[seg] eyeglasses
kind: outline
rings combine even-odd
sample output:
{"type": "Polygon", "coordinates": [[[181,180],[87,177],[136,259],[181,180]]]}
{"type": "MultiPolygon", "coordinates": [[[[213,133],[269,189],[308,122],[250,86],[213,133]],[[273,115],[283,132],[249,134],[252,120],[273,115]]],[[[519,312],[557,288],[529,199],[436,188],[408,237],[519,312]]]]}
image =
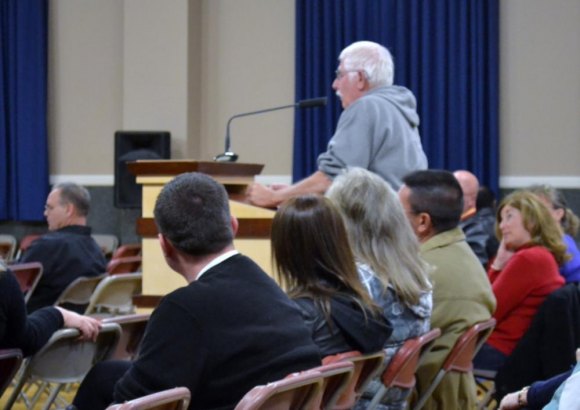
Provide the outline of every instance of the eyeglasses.
{"type": "Polygon", "coordinates": [[[364,74],[364,71],[361,70],[343,70],[337,69],[335,72],[335,76],[337,80],[339,80],[343,78],[346,74],[353,72],[360,72],[362,71],[364,74]]]}

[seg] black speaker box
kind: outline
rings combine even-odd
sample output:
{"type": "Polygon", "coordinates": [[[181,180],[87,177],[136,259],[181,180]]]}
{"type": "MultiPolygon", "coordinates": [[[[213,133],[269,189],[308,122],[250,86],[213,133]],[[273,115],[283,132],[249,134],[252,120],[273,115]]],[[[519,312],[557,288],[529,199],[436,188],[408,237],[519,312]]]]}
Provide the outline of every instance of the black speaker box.
{"type": "Polygon", "coordinates": [[[166,131],[117,131],[115,134],[115,171],[114,202],[116,208],[137,208],[141,207],[142,195],[141,188],[136,182],[136,177],[130,173],[125,162],[141,159],[170,159],[170,133],[166,131]]]}

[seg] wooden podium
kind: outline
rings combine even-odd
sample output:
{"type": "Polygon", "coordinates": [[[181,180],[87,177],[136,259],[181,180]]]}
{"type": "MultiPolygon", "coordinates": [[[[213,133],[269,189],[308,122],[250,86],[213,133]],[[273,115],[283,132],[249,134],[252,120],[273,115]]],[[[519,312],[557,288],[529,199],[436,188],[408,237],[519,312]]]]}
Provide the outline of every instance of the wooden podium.
{"type": "Polygon", "coordinates": [[[157,238],[157,230],[153,217],[154,206],[158,195],[165,184],[179,174],[187,172],[201,172],[209,175],[224,185],[228,193],[231,213],[239,220],[239,229],[234,242],[236,249],[251,258],[263,268],[268,274],[272,275],[270,241],[270,230],[275,211],[254,206],[244,201],[246,188],[262,170],[263,165],[255,164],[207,162],[188,160],[177,161],[169,160],[138,160],[127,164],[128,168],[135,176],[138,184],[142,185],[142,214],[137,223],[137,233],[142,236],[143,278],[143,295],[157,296],[166,294],[179,287],[185,286],[186,282],[180,275],[174,272],[167,266],[157,238]]]}

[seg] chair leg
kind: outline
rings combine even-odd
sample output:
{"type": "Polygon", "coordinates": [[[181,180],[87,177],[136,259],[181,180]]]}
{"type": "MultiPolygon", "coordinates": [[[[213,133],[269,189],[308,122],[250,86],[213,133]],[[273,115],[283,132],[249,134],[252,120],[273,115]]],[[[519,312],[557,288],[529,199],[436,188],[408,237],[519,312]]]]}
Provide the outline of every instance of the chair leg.
{"type": "Polygon", "coordinates": [[[17,383],[14,388],[5,406],[6,409],[11,409],[15,403],[29,375],[25,372],[23,372],[17,383]]]}
{"type": "Polygon", "coordinates": [[[379,390],[376,393],[367,407],[367,410],[373,410],[377,408],[381,401],[387,391],[387,388],[381,383],[379,390]]]}
{"type": "Polygon", "coordinates": [[[492,400],[493,400],[493,396],[495,393],[495,384],[493,384],[489,387],[483,385],[483,383],[476,380],[477,381],[477,385],[482,392],[485,392],[484,396],[478,401],[477,405],[477,409],[480,410],[486,409],[489,405],[492,400]]]}
{"type": "Polygon", "coordinates": [[[428,399],[439,384],[445,375],[446,374],[444,370],[440,370],[432,382],[429,387],[422,395],[417,402],[413,408],[413,410],[420,410],[425,404],[428,399]]]}
{"type": "Polygon", "coordinates": [[[58,384],[53,388],[42,409],[43,410],[49,410],[51,405],[55,400],[63,385],[64,384],[58,384]]]}

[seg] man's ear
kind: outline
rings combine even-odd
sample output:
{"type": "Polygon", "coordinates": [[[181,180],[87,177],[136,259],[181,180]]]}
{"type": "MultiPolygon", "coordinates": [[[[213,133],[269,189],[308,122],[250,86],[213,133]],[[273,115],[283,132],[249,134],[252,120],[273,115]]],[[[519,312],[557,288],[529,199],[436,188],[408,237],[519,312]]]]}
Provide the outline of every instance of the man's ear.
{"type": "Polygon", "coordinates": [[[420,237],[423,237],[431,233],[432,227],[431,218],[429,214],[424,212],[420,212],[416,217],[417,219],[417,231],[420,237]]]}
{"type": "Polygon", "coordinates": [[[158,236],[159,242],[163,253],[166,258],[172,256],[175,250],[175,249],[171,243],[163,234],[159,233],[158,236]]]}
{"type": "Polygon", "coordinates": [[[357,72],[357,76],[358,74],[356,85],[357,89],[361,92],[365,92],[369,90],[369,83],[366,75],[364,71],[361,71],[357,72]]]}
{"type": "Polygon", "coordinates": [[[73,204],[69,202],[70,203],[66,203],[62,206],[64,206],[66,215],[70,218],[76,215],[76,210],[73,204]]]}
{"type": "Polygon", "coordinates": [[[234,238],[235,237],[238,231],[239,225],[239,223],[236,217],[232,215],[230,217],[231,221],[231,225],[233,233],[234,238]]]}

